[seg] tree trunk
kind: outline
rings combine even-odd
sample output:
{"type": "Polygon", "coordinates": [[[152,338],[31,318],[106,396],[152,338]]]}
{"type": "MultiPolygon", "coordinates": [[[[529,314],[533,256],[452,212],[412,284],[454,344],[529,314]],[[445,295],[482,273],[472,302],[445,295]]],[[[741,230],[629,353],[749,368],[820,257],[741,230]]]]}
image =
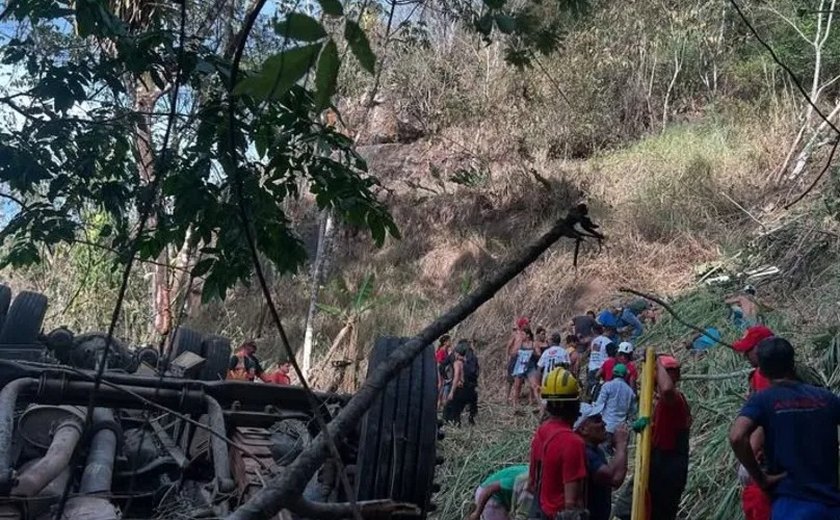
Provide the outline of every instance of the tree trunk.
{"type": "MultiPolygon", "coordinates": [[[[819,148],[818,141],[823,131],[830,125],[824,120],[817,128],[812,136],[802,149],[798,155],[790,174],[786,177],[788,181],[794,181],[800,176],[814,151],[819,148]]],[[[833,119],[840,111],[840,103],[838,103],[831,112],[825,117],[829,120],[833,119]]]]}
{"type": "Polygon", "coordinates": [[[353,323],[348,321],[339,332],[334,339],[328,351],[322,360],[320,365],[320,369],[315,372],[310,380],[311,384],[314,388],[322,388],[331,387],[336,384],[334,375],[335,373],[331,364],[337,353],[339,348],[348,332],[353,328],[353,323]],[[324,384],[332,380],[328,385],[324,384]]]}
{"type": "MultiPolygon", "coordinates": [[[[136,129],[135,144],[138,161],[138,172],[143,183],[147,185],[151,184],[155,178],[155,154],[152,130],[153,125],[152,114],[160,92],[157,88],[148,86],[153,84],[150,78],[137,78],[135,92],[135,111],[139,115],[136,129]]],[[[164,249],[158,257],[152,270],[151,289],[151,295],[153,314],[153,332],[161,336],[168,333],[172,324],[171,299],[167,251],[164,249]]],[[[148,231],[154,230],[157,224],[157,211],[153,210],[149,215],[147,226],[148,231]]]]}
{"type": "Polygon", "coordinates": [[[309,305],[305,325],[305,332],[302,353],[302,368],[304,375],[308,378],[311,368],[311,364],[314,330],[314,320],[316,316],[318,295],[323,276],[326,259],[330,253],[330,245],[333,228],[332,217],[329,211],[325,210],[320,215],[316,256],[311,268],[311,283],[309,305]]]}

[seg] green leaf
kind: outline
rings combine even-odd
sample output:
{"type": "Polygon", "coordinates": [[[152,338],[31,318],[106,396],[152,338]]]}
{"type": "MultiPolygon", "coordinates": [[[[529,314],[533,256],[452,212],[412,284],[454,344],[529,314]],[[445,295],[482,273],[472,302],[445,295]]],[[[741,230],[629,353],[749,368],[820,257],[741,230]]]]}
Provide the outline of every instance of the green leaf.
{"type": "Polygon", "coordinates": [[[326,44],[321,52],[317,67],[315,83],[316,89],[315,101],[317,110],[325,108],[329,103],[336,90],[340,61],[336,44],[333,40],[329,40],[326,44]]]}
{"type": "Polygon", "coordinates": [[[367,274],[362,281],[357,291],[353,308],[357,312],[363,308],[373,295],[374,274],[367,274]]]}
{"type": "Polygon", "coordinates": [[[320,5],[323,10],[325,14],[333,16],[342,16],[344,12],[342,5],[339,0],[318,0],[320,5]]]}
{"type": "Polygon", "coordinates": [[[215,258],[206,258],[199,261],[193,268],[191,272],[192,276],[197,278],[203,276],[210,271],[215,261],[215,258]]]}
{"type": "Polygon", "coordinates": [[[342,315],[343,311],[339,308],[334,306],[318,303],[316,303],[316,307],[321,311],[332,316],[338,317],[342,315]]]}
{"type": "Polygon", "coordinates": [[[318,43],[305,46],[293,48],[270,57],[266,59],[260,71],[240,81],[234,90],[235,95],[248,95],[260,100],[270,99],[276,99],[283,96],[287,91],[311,69],[315,62],[318,52],[322,46],[318,43]]]}
{"type": "Polygon", "coordinates": [[[278,35],[295,40],[309,42],[317,41],[327,36],[325,29],[318,21],[307,15],[293,12],[288,14],[286,19],[275,24],[275,30],[278,35]]]}
{"type": "Polygon", "coordinates": [[[375,56],[371,50],[369,42],[365,33],[357,23],[351,20],[347,20],[345,24],[345,37],[349,45],[351,50],[356,58],[365,70],[372,74],[375,69],[375,56]]]}
{"type": "Polygon", "coordinates": [[[496,14],[495,19],[496,25],[501,32],[505,34],[512,34],[515,30],[516,26],[514,18],[508,15],[504,14],[496,14]]]}

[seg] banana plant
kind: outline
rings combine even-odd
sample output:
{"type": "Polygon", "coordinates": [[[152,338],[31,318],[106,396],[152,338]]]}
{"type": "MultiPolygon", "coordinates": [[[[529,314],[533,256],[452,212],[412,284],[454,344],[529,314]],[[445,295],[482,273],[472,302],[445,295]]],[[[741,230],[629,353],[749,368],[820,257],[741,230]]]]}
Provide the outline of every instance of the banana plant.
{"type": "MultiPolygon", "coordinates": [[[[351,290],[343,279],[338,280],[338,290],[341,301],[350,301],[345,307],[317,303],[318,309],[325,314],[341,321],[343,325],[335,337],[324,359],[324,366],[318,375],[334,374],[327,386],[332,391],[339,389],[349,392],[355,391],[359,383],[361,366],[365,358],[365,348],[358,340],[358,325],[363,317],[387,300],[382,296],[375,293],[375,274],[368,273],[362,279],[355,291],[351,290]],[[346,377],[349,371],[350,377],[346,377]]],[[[326,383],[325,378],[316,376],[316,384],[326,383]]]]}

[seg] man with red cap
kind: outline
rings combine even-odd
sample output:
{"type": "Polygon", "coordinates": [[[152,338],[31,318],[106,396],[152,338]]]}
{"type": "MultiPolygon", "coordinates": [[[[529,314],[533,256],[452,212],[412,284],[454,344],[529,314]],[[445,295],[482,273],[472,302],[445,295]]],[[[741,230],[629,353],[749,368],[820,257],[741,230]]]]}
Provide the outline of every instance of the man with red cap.
{"type": "Polygon", "coordinates": [[[775,335],[769,328],[763,325],[756,325],[748,328],[742,338],[734,342],[732,346],[734,351],[743,355],[754,369],[750,372],[749,379],[749,384],[750,392],[756,392],[769,387],[770,383],[768,379],[762,375],[758,368],[757,346],[760,341],[775,335]]]}
{"type": "MultiPolygon", "coordinates": [[[[734,342],[732,346],[735,351],[743,355],[754,369],[749,373],[749,390],[748,397],[757,392],[770,387],[770,381],[760,371],[758,364],[757,346],[763,340],[774,336],[773,332],[767,327],[763,325],[756,325],[748,328],[742,338],[734,342]]],[[[739,466],[739,479],[744,486],[742,492],[742,507],[746,520],[767,520],[771,518],[772,503],[771,499],[749,476],[744,468],[739,466]]],[[[761,464],[764,460],[764,432],[759,426],[750,437],[750,443],[756,458],[761,464]]]]}
{"type": "MultiPolygon", "coordinates": [[[[656,399],[652,417],[640,417],[633,425],[634,430],[640,431],[647,427],[652,427],[652,443],[648,490],[649,520],[676,520],[679,509],[679,503],[687,482],[689,455],[689,437],[692,420],[689,404],[684,396],[677,388],[681,373],[681,365],[677,359],[669,355],[659,355],[656,364],[656,399]]],[[[622,520],[629,520],[631,516],[633,486],[628,483],[620,494],[614,508],[613,515],[622,520]]]]}

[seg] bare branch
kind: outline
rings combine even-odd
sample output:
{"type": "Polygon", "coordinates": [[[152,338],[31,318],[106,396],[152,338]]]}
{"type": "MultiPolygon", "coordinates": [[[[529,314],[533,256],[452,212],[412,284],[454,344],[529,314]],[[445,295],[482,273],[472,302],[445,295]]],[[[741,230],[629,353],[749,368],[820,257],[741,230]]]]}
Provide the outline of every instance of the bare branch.
{"type": "Polygon", "coordinates": [[[825,174],[829,169],[831,165],[839,144],[840,144],[840,136],[834,140],[834,143],[827,159],[821,171],[807,188],[791,202],[785,206],[786,210],[791,208],[794,205],[800,201],[812,191],[818,184],[825,174]]]}

